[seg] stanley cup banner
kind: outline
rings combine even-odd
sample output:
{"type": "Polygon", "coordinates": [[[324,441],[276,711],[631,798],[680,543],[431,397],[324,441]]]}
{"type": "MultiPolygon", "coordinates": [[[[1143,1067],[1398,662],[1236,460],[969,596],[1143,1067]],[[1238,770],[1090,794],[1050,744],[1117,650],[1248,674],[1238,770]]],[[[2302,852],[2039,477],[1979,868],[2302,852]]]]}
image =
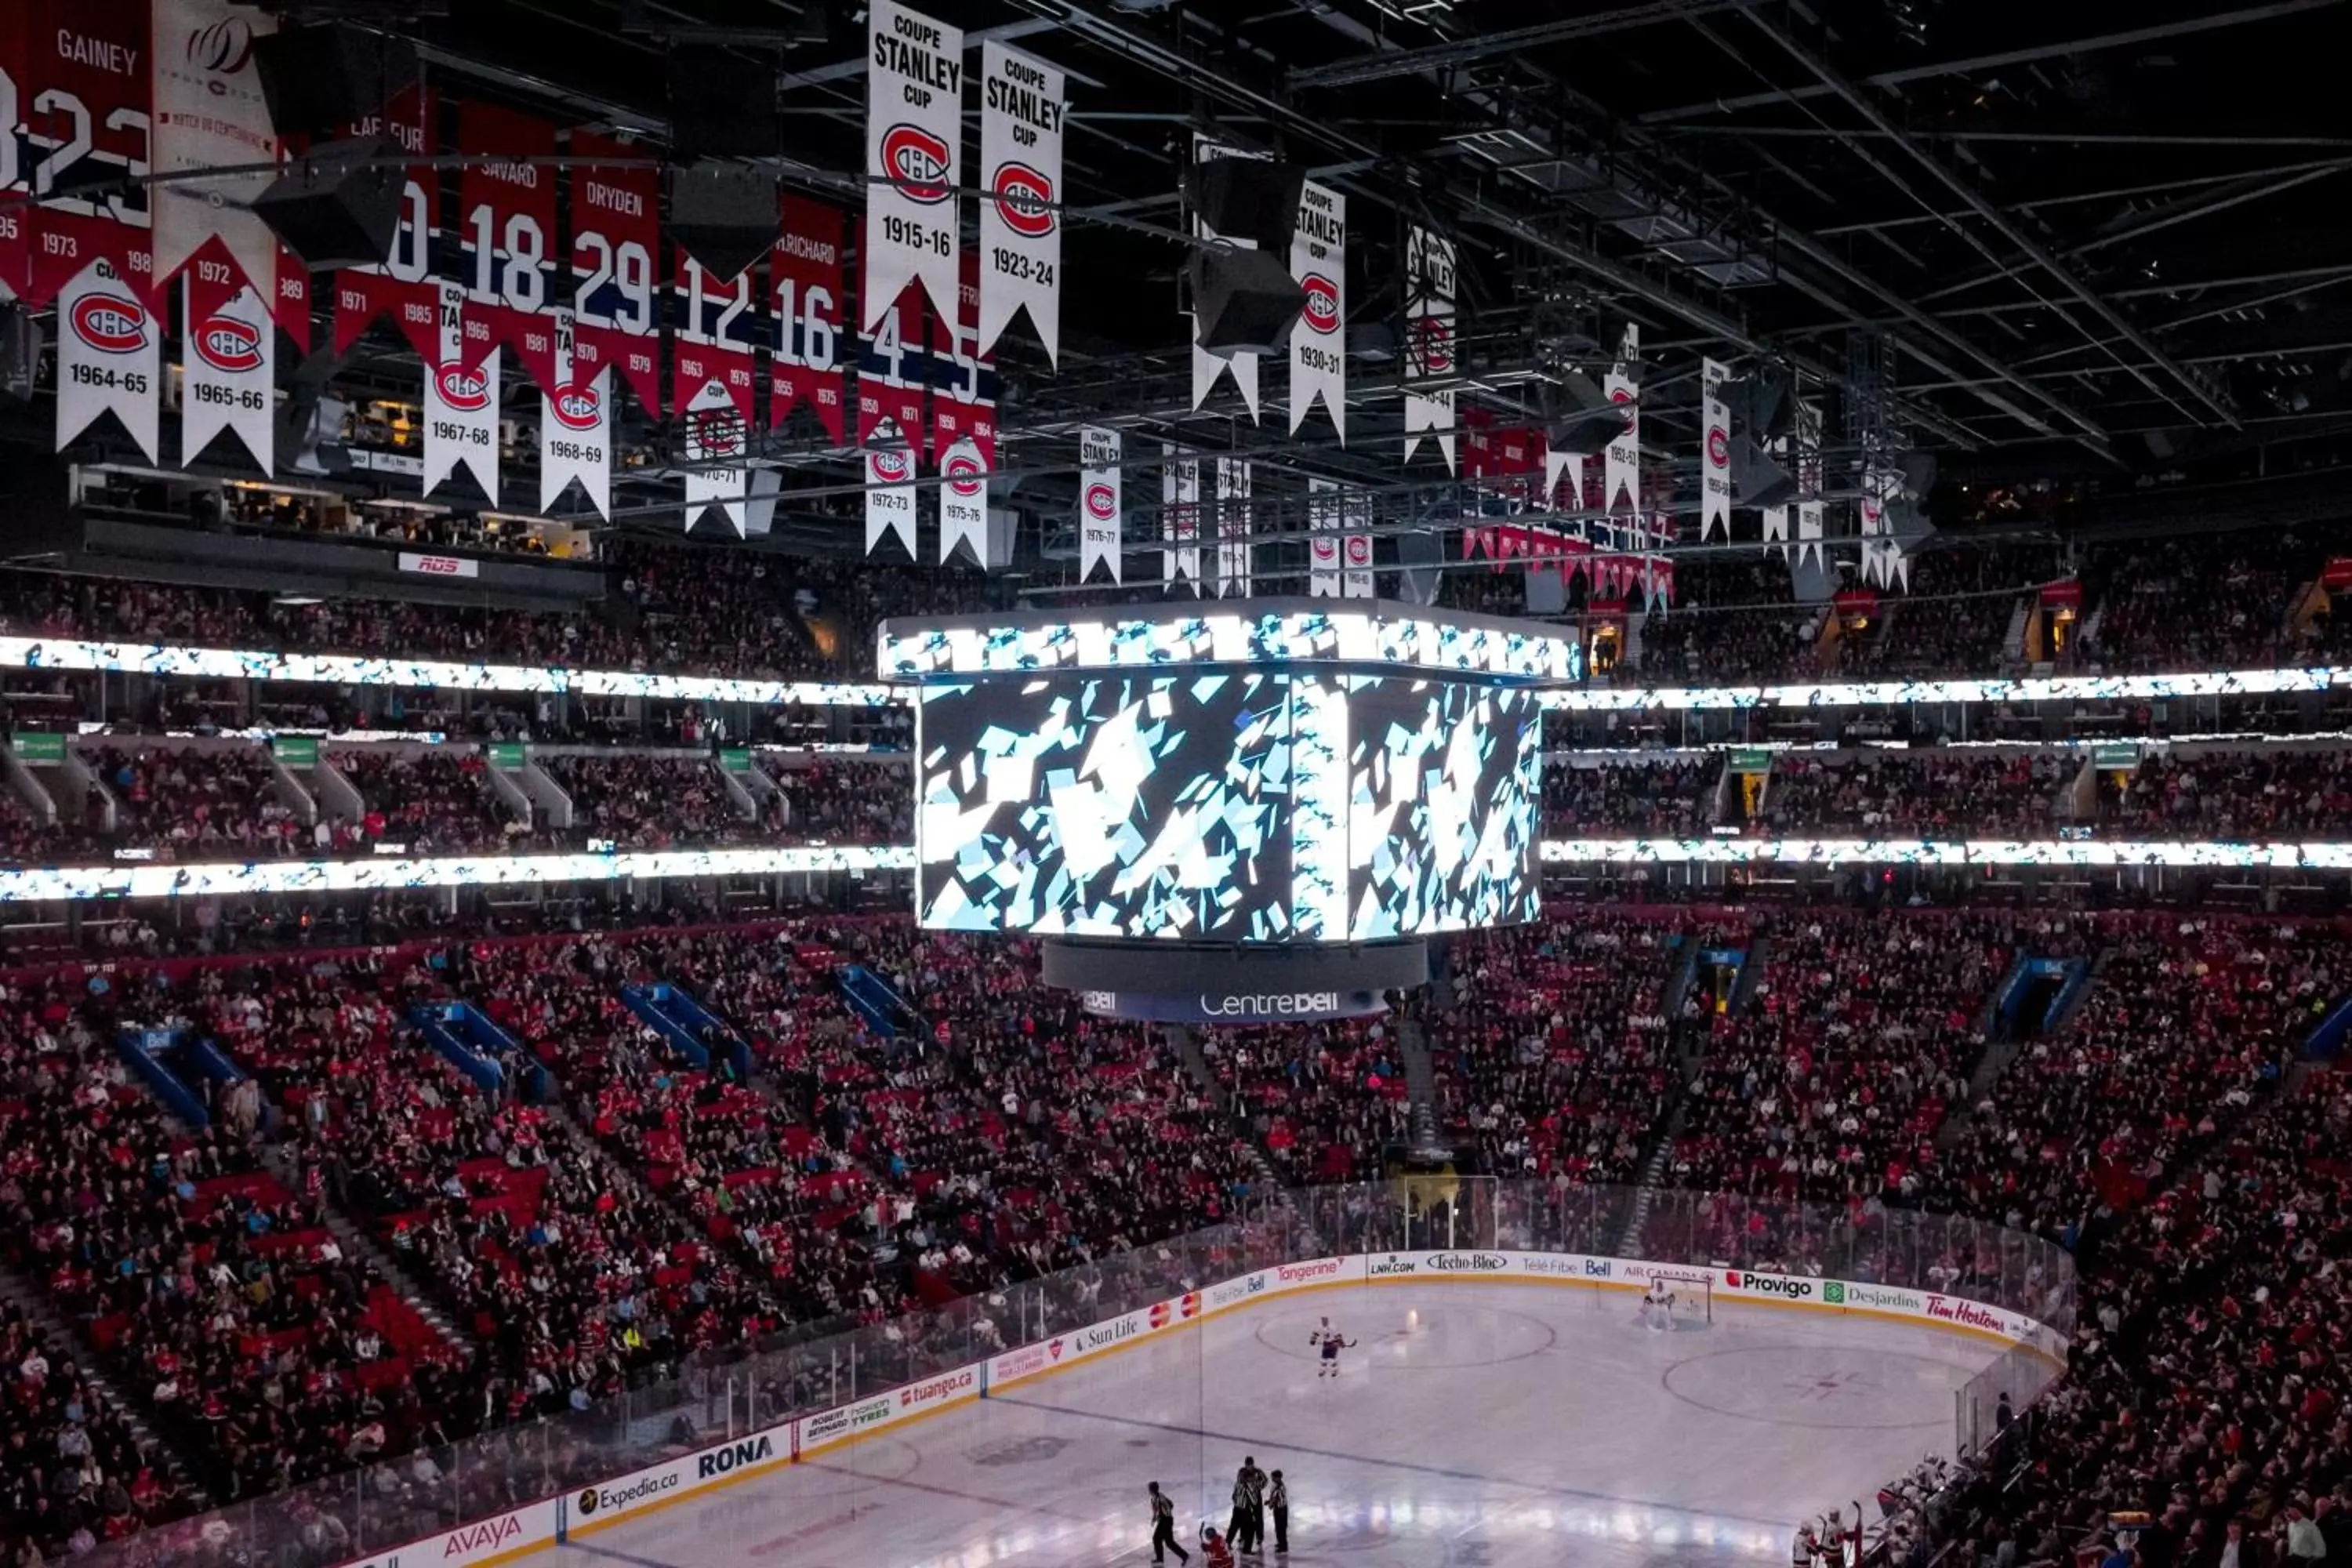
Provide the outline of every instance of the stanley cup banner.
{"type": "Polygon", "coordinates": [[[1700,467],[1702,484],[1702,542],[1711,537],[1718,525],[1728,540],[1732,500],[1729,456],[1729,410],[1722,390],[1730,374],[1728,365],[1708,358],[1703,362],[1702,413],[1703,442],[1700,467]]]}
{"type": "Polygon", "coordinates": [[[1016,311],[1024,309],[1050,361],[1057,364],[1061,252],[1061,196],[1066,99],[1064,73],[991,39],[984,43],[982,106],[982,189],[979,225],[980,266],[978,333],[981,351],[991,351],[1016,311]]]}
{"type": "Polygon", "coordinates": [[[1248,597],[1253,592],[1252,547],[1248,538],[1252,523],[1252,467],[1246,459],[1229,458],[1216,458],[1216,478],[1218,528],[1216,592],[1218,597],[1248,597]]]}
{"type": "Polygon", "coordinates": [[[781,197],[782,231],[770,258],[775,323],[775,349],[771,363],[770,427],[782,427],[793,407],[809,407],[826,436],[837,445],[845,439],[846,362],[841,347],[845,295],[843,254],[844,218],[838,209],[788,192],[781,197]]]}
{"type": "Polygon", "coordinates": [[[1088,426],[1080,429],[1079,517],[1080,583],[1091,582],[1097,563],[1107,565],[1111,583],[1119,584],[1123,577],[1121,437],[1118,431],[1088,426]]]}
{"type": "Polygon", "coordinates": [[[972,437],[962,435],[943,449],[940,463],[942,480],[940,489],[940,562],[949,564],[960,544],[965,546],[974,565],[989,567],[987,489],[990,464],[972,437]]]}
{"type": "Polygon", "coordinates": [[[1301,426],[1309,402],[1319,396],[1344,447],[1346,403],[1345,370],[1346,251],[1344,196],[1308,181],[1303,186],[1290,260],[1292,274],[1306,292],[1305,304],[1290,337],[1290,429],[1293,434],[1301,426]]]}
{"type": "Polygon", "coordinates": [[[963,33],[887,0],[873,0],[869,14],[867,195],[862,252],[865,261],[862,324],[870,330],[911,282],[920,282],[940,319],[954,320],[961,263],[956,190],[961,184],[963,33]]]}
{"type": "MultiPolygon", "coordinates": [[[[279,149],[254,62],[255,37],[276,30],[276,19],[231,0],[152,0],[150,55],[152,64],[153,113],[150,165],[154,175],[172,177],[154,186],[152,300],[160,308],[171,279],[187,268],[186,314],[191,323],[212,317],[242,289],[250,289],[257,302],[267,302],[277,284],[278,239],[249,207],[269,181],[279,149]],[[235,167],[256,172],[189,179],[192,172],[235,167]]],[[[193,453],[202,443],[183,443],[193,453]]]]}
{"type": "Polygon", "coordinates": [[[885,537],[897,536],[910,561],[917,559],[916,491],[912,482],[916,473],[915,457],[907,438],[887,419],[874,433],[865,453],[866,477],[866,547],[871,556],[885,537]]]}
{"type": "Polygon", "coordinates": [[[1308,507],[1309,596],[1339,596],[1341,590],[1341,514],[1343,502],[1340,489],[1335,481],[1310,477],[1308,507]]]}
{"type": "Polygon", "coordinates": [[[21,163],[37,206],[7,208],[7,220],[29,222],[22,245],[25,270],[20,294],[35,309],[55,301],[58,345],[56,440],[60,450],[110,412],[151,462],[157,460],[161,363],[159,313],[152,308],[152,258],[148,185],[111,184],[148,168],[151,40],[146,0],[38,0],[7,8],[7,21],[23,26],[25,79],[0,136],[0,163],[21,163]]]}
{"type": "Polygon", "coordinates": [[[1626,326],[1617,358],[1605,380],[1604,391],[1612,402],[1625,406],[1625,423],[1622,434],[1612,439],[1605,449],[1602,510],[1611,512],[1638,508],[1642,499],[1640,474],[1638,384],[1638,327],[1630,321],[1626,326]]]}
{"type": "Polygon", "coordinates": [[[1454,374],[1455,288],[1455,248],[1452,240],[1416,225],[1408,230],[1406,262],[1406,353],[1402,374],[1406,387],[1404,411],[1404,460],[1410,462],[1423,433],[1434,433],[1450,473],[1455,469],[1455,393],[1450,386],[1439,391],[1414,391],[1416,383],[1450,380],[1454,374]]]}
{"type": "MultiPolygon", "coordinates": [[[[1237,353],[1225,357],[1211,353],[1194,342],[1192,347],[1192,406],[1196,412],[1203,405],[1221,374],[1229,370],[1254,422],[1261,419],[1257,354],[1237,353]]],[[[1220,158],[1265,156],[1220,145],[1196,134],[1193,146],[1193,159],[1196,163],[1220,158]]],[[[1204,239],[1223,238],[1195,216],[1194,231],[1204,239]]],[[[1234,239],[1227,243],[1255,249],[1255,240],[1234,239]]]]}
{"type": "Polygon", "coordinates": [[[1822,453],[1822,412],[1819,403],[1798,402],[1793,418],[1796,463],[1798,564],[1802,566],[1809,550],[1817,563],[1821,563],[1822,548],[1824,470],[1822,453]]]}
{"type": "Polygon", "coordinates": [[[1349,490],[1343,497],[1343,521],[1346,526],[1342,547],[1344,564],[1341,591],[1343,597],[1370,599],[1375,596],[1375,575],[1373,566],[1373,541],[1370,531],[1374,505],[1371,496],[1358,490],[1349,490]]]}
{"type": "Polygon", "coordinates": [[[684,507],[685,531],[691,531],[713,505],[740,539],[747,535],[745,499],[749,487],[745,458],[749,422],[722,379],[706,379],[682,406],[682,457],[685,462],[684,507]]]}
{"type": "MultiPolygon", "coordinates": [[[[389,314],[419,358],[436,363],[441,348],[440,288],[433,275],[433,257],[439,237],[440,173],[430,164],[419,163],[406,169],[394,243],[385,263],[342,268],[335,279],[333,348],[338,356],[347,353],[374,320],[389,314]]],[[[435,99],[421,86],[398,94],[382,115],[372,115],[350,127],[355,135],[388,137],[412,156],[427,157],[434,149],[435,99]]]]}
{"type": "Polygon", "coordinates": [[[1198,458],[1176,458],[1172,445],[1163,443],[1161,526],[1163,585],[1190,581],[1197,596],[1200,590],[1201,565],[1198,543],[1201,491],[1198,458]]]}
{"type": "Polygon", "coordinates": [[[507,347],[542,392],[557,388],[552,325],[546,314],[551,303],[557,229],[555,128],[544,121],[498,107],[468,101],[459,106],[459,146],[468,156],[459,178],[459,234],[467,299],[462,359],[470,369],[507,347]]]}
{"type": "Polygon", "coordinates": [[[605,395],[625,382],[650,417],[658,418],[667,406],[660,370],[658,175],[654,167],[627,167],[596,161],[645,157],[645,148],[583,132],[572,132],[571,152],[583,162],[570,174],[571,263],[574,279],[572,338],[573,376],[564,382],[592,381],[607,370],[618,374],[602,381],[605,395]]]}
{"type": "Polygon", "coordinates": [[[257,291],[247,285],[206,309],[200,307],[195,267],[182,275],[184,344],[181,431],[181,467],[190,468],[210,442],[225,430],[233,433],[264,476],[273,472],[275,331],[257,291]]]}
{"type": "Polygon", "coordinates": [[[487,499],[495,505],[499,500],[499,363],[494,353],[472,369],[461,363],[466,292],[463,284],[444,280],[436,283],[438,331],[435,353],[425,357],[422,489],[428,494],[461,467],[472,475],[487,499]]]}
{"type": "Polygon", "coordinates": [[[556,310],[549,318],[554,339],[553,368],[557,390],[541,392],[539,510],[551,513],[568,487],[576,482],[599,515],[610,521],[611,366],[604,365],[583,376],[577,353],[575,317],[571,310],[556,310]]]}

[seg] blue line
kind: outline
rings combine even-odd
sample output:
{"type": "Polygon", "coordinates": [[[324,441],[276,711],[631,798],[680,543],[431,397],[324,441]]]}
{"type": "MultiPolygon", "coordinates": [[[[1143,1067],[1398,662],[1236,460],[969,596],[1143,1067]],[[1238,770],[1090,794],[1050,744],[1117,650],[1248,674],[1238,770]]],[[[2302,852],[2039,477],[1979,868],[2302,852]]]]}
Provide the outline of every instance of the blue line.
{"type": "Polygon", "coordinates": [[[562,1548],[634,1565],[634,1568],[677,1568],[677,1565],[649,1558],[573,1542],[565,1542],[562,1548]]]}
{"type": "Polygon", "coordinates": [[[1278,1447],[1286,1452],[1421,1473],[1444,1479],[1502,1485],[1529,1491],[1538,1496],[1555,1496],[1650,1509],[1685,1517],[1701,1515],[1780,1530],[1779,1522],[1736,1515],[1721,1510],[1706,1509],[1566,1487],[1551,1487],[1477,1471],[1453,1468],[1282,1442],[1260,1434],[1241,1435],[1101,1413],[1001,1394],[992,1395],[995,1403],[1236,1444],[1278,1447]]]}

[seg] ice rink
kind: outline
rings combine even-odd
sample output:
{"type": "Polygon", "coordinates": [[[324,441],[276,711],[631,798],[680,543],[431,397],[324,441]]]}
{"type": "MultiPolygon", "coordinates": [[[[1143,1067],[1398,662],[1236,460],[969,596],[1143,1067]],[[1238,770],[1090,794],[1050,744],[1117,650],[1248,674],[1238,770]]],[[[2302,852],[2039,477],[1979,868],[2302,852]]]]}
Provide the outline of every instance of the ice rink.
{"type": "Polygon", "coordinates": [[[1233,1475],[1245,1455],[1286,1474],[1293,1500],[1289,1563],[1379,1568],[1784,1563],[1795,1519],[1859,1497],[1952,1440],[1952,1392],[2000,1353],[1990,1342],[1893,1321],[1715,1301],[1713,1326],[1657,1333],[1639,1326],[1630,1296],[1534,1284],[1376,1286],[1275,1298],[886,1432],[552,1549],[569,1568],[1090,1568],[1150,1562],[1145,1482],[1157,1479],[1178,1501],[1179,1536],[1194,1551],[1202,1517],[1224,1525],[1233,1475]],[[1323,1316],[1359,1342],[1339,1380],[1320,1380],[1307,1337],[1323,1316]]]}

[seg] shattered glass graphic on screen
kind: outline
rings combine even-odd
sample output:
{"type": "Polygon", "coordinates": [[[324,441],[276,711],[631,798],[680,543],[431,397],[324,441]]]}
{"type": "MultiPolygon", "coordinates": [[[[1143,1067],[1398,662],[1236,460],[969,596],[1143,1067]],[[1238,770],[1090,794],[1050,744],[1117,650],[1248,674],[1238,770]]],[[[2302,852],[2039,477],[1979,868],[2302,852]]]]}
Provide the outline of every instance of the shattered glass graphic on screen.
{"type": "Polygon", "coordinates": [[[921,697],[918,832],[919,921],[934,928],[1110,937],[1279,942],[1289,938],[1289,678],[1271,673],[1202,672],[1015,679],[925,688],[921,697]]]}
{"type": "Polygon", "coordinates": [[[1349,939],[1365,941],[1490,927],[1536,919],[1539,900],[1535,858],[1540,779],[1539,703],[1529,690],[1459,682],[1351,676],[1349,684],[1349,939]]]}

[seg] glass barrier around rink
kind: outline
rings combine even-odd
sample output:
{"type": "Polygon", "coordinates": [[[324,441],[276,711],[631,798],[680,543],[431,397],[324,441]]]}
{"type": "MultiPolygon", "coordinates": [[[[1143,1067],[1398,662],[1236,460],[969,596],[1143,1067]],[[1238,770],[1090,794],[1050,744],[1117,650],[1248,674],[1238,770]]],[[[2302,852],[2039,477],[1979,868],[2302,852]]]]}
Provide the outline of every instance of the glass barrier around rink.
{"type": "MultiPolygon", "coordinates": [[[[804,1325],[760,1343],[698,1349],[662,1372],[576,1408],[399,1454],[304,1485],[146,1530],[76,1559],[88,1567],[319,1568],[364,1559],[741,1435],[948,1372],[1279,1263],[1360,1253],[1464,1248],[1567,1252],[1869,1282],[1953,1295],[2028,1315],[2065,1339],[2074,1323],[2073,1258],[2050,1242],[1958,1215],[1785,1203],[1744,1195],[1453,1176],[1305,1189],[1242,1202],[1231,1222],[906,1316],[848,1327],[843,1321],[804,1325]]],[[[2061,1370],[2050,1354],[2006,1353],[1956,1398],[1955,1436],[1962,1454],[1979,1447],[2000,1391],[2021,1414],[2061,1370]]]]}

